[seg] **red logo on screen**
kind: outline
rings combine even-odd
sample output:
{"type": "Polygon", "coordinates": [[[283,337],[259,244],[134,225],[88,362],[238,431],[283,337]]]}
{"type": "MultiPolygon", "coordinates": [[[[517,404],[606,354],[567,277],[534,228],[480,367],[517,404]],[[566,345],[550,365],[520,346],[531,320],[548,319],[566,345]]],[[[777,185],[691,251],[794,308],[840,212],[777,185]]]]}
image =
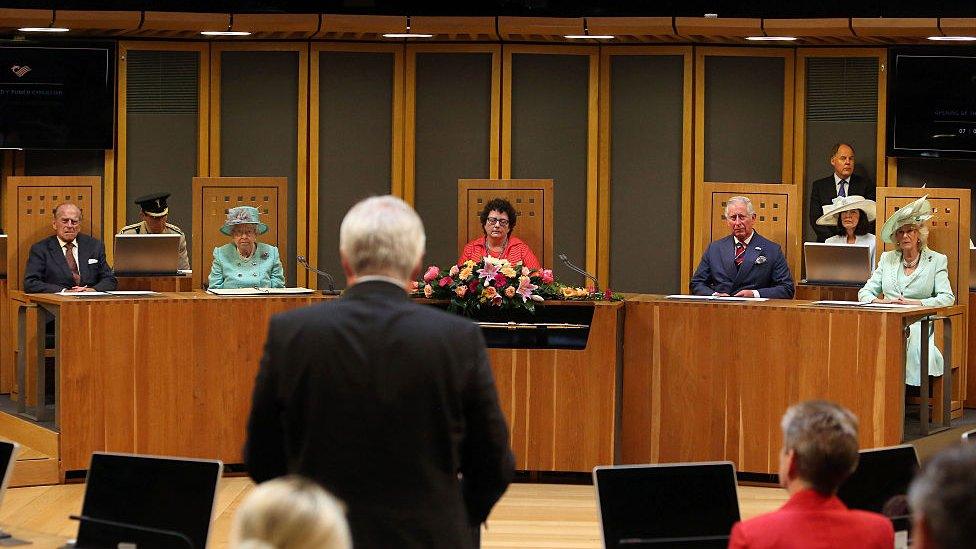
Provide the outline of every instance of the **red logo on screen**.
{"type": "Polygon", "coordinates": [[[32,70],[29,66],[24,65],[24,66],[15,65],[11,67],[11,71],[18,77],[22,77],[32,70]]]}

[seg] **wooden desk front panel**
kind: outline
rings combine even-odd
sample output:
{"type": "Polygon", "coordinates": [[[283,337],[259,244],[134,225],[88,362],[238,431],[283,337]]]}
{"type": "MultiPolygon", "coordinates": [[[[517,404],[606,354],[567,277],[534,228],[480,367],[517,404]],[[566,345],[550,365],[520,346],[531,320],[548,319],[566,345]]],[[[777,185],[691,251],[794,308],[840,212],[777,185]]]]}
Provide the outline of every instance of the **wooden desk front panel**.
{"type": "Polygon", "coordinates": [[[151,291],[164,293],[179,292],[189,292],[193,290],[192,283],[192,278],[189,276],[118,276],[118,290],[123,291],[151,291]]]}
{"type": "Polygon", "coordinates": [[[776,473],[781,442],[780,418],[790,404],[810,399],[830,399],[850,408],[860,419],[860,444],[867,448],[901,443],[902,437],[904,361],[901,313],[818,308],[782,301],[751,305],[677,302],[647,299],[627,302],[627,321],[625,329],[623,463],[732,460],[740,471],[776,473]]]}
{"type": "Polygon", "coordinates": [[[832,300],[843,301],[858,301],[858,292],[861,286],[855,287],[833,286],[800,283],[795,286],[795,292],[794,299],[804,301],[832,300]]]}
{"type": "Polygon", "coordinates": [[[309,296],[275,298],[221,298],[199,294],[168,294],[165,298],[138,300],[79,300],[67,297],[57,301],[61,314],[60,365],[61,471],[87,468],[91,451],[100,450],[214,458],[230,463],[240,463],[253,386],[271,314],[307,305],[321,297],[309,296]]]}
{"type": "Polygon", "coordinates": [[[621,404],[618,385],[621,381],[619,367],[622,357],[623,303],[609,304],[596,303],[586,350],[504,349],[491,349],[489,353],[501,405],[509,424],[512,447],[516,457],[516,468],[520,470],[589,472],[595,465],[614,464],[618,438],[616,412],[621,404]]]}

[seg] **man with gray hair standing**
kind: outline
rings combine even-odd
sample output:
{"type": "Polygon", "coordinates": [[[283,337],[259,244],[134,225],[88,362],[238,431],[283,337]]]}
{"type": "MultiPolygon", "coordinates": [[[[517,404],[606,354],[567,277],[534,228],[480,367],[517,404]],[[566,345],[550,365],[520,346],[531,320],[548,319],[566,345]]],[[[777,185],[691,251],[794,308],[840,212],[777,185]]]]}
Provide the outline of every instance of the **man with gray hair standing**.
{"type": "Polygon", "coordinates": [[[790,407],[782,418],[783,444],[779,459],[779,481],[791,497],[779,510],[737,524],[733,527],[729,548],[774,548],[891,549],[894,543],[894,532],[890,520],[880,514],[848,509],[836,495],[837,490],[856,468],[859,459],[857,419],[850,411],[834,403],[823,401],[806,401],[790,407]]]}
{"type": "Polygon", "coordinates": [[[731,232],[730,236],[712,242],[708,247],[690,281],[690,290],[693,295],[791,299],[794,293],[794,284],[789,268],[779,245],[759,235],[753,228],[756,218],[756,214],[750,199],[742,196],[735,196],[726,201],[725,220],[731,232]]]}
{"type": "Polygon", "coordinates": [[[910,486],[908,497],[913,516],[913,548],[918,549],[957,549],[972,548],[976,542],[976,444],[965,443],[945,449],[928,461],[910,486]]]}
{"type": "Polygon", "coordinates": [[[363,199],[348,212],[340,227],[340,258],[349,286],[341,298],[272,317],[254,392],[244,458],[250,475],[257,483],[291,473],[313,478],[346,503],[355,548],[472,548],[477,530],[511,480],[515,463],[508,444],[508,429],[499,405],[483,337],[477,325],[465,319],[410,301],[406,288],[420,271],[425,242],[423,224],[413,209],[397,197],[385,196],[363,199]]]}

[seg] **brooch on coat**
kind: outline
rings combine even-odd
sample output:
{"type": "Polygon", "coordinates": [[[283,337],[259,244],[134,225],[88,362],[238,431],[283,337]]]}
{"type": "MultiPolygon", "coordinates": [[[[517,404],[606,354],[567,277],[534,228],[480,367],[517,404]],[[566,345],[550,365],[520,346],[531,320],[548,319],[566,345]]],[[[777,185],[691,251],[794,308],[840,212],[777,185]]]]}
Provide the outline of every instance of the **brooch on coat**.
{"type": "Polygon", "coordinates": [[[761,264],[766,262],[766,257],[761,255],[757,257],[755,261],[755,264],[761,264]]]}
{"type": "Polygon", "coordinates": [[[268,252],[265,252],[260,255],[260,256],[262,260],[264,260],[268,259],[269,255],[268,252]]]}

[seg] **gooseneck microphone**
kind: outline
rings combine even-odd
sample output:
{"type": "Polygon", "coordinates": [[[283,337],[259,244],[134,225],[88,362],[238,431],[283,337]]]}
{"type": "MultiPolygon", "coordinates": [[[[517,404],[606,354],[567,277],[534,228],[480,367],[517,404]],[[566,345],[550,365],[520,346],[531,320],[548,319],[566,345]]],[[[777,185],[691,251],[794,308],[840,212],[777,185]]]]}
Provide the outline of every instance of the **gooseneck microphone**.
{"type": "Polygon", "coordinates": [[[559,252],[558,257],[565,266],[571,270],[587,279],[594,281],[594,290],[597,294],[600,290],[598,281],[596,277],[569,261],[567,255],[559,252]]]}
{"type": "Polygon", "coordinates": [[[297,261],[307,270],[317,274],[325,279],[328,285],[328,290],[322,290],[322,294],[327,295],[340,295],[341,292],[335,289],[335,282],[333,277],[327,272],[311,266],[304,256],[297,256],[297,261]]]}
{"type": "MultiPolygon", "coordinates": [[[[191,549],[195,547],[191,539],[183,533],[171,530],[144,526],[128,523],[82,515],[69,515],[69,518],[83,523],[87,523],[140,533],[167,539],[179,541],[178,546],[185,546],[191,549]]],[[[166,544],[171,545],[172,541],[166,544]]],[[[121,539],[119,545],[122,545],[121,539]]]]}

